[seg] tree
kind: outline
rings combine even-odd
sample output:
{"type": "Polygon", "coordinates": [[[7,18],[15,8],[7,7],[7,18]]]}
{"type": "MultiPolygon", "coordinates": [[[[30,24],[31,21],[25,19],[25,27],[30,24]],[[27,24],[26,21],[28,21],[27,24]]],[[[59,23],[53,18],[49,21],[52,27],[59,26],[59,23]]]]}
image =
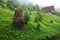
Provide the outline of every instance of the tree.
{"type": "Polygon", "coordinates": [[[20,4],[16,1],[18,0],[7,0],[7,7],[13,10],[20,4]]]}
{"type": "Polygon", "coordinates": [[[36,11],[39,11],[40,9],[38,5],[36,4],[34,8],[36,11]]]}
{"type": "Polygon", "coordinates": [[[6,5],[6,1],[8,0],[0,0],[0,6],[5,7],[6,5]]]}
{"type": "Polygon", "coordinates": [[[5,1],[4,0],[0,0],[0,5],[3,5],[1,4],[5,1]]]}

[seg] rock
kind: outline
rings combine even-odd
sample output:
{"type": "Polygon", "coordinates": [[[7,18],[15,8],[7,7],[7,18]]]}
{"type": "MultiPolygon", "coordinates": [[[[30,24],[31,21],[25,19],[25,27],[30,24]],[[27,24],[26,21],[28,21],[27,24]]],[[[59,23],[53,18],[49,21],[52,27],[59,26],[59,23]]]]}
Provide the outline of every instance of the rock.
{"type": "Polygon", "coordinates": [[[17,7],[14,14],[13,23],[16,27],[20,28],[20,29],[24,27],[25,22],[23,14],[23,12],[22,8],[18,7],[17,7]]]}

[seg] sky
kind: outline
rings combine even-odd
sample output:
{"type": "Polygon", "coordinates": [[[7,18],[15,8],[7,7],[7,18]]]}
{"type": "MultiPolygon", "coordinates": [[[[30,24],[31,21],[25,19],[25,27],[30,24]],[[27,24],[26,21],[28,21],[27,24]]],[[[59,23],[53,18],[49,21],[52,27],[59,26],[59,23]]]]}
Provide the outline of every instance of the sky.
{"type": "Polygon", "coordinates": [[[56,9],[57,8],[60,8],[60,0],[28,0],[31,1],[33,3],[35,3],[39,5],[45,6],[49,6],[54,5],[56,9]]]}

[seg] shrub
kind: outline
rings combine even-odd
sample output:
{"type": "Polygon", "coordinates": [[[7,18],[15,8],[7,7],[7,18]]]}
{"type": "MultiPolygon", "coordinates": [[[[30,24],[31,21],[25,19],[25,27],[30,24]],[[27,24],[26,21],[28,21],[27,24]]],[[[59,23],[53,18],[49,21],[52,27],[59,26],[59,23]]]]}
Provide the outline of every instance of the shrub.
{"type": "Polygon", "coordinates": [[[27,22],[28,22],[30,17],[28,13],[29,12],[25,12],[25,24],[27,24],[27,22]]]}

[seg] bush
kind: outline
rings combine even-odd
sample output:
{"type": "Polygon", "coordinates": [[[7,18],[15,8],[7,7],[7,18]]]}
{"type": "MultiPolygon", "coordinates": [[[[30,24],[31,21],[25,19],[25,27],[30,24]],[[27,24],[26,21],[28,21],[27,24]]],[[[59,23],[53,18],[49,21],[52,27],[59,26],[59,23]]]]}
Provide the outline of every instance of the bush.
{"type": "Polygon", "coordinates": [[[27,24],[29,20],[30,16],[29,16],[28,12],[25,12],[25,24],[27,24]]]}
{"type": "Polygon", "coordinates": [[[53,23],[52,19],[50,22],[53,23]]]}

